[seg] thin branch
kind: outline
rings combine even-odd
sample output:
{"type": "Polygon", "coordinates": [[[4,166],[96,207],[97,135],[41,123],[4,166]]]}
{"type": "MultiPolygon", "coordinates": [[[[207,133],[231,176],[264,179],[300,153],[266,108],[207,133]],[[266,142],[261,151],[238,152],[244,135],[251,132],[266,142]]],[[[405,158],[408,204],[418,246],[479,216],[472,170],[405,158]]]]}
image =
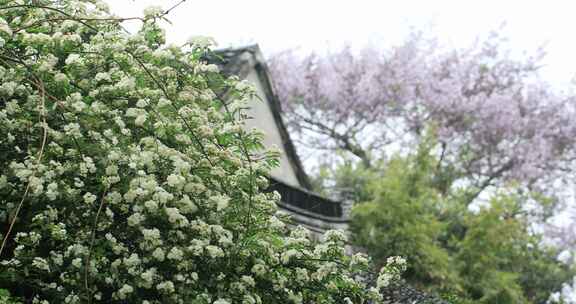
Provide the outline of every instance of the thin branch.
{"type": "Polygon", "coordinates": [[[492,181],[502,176],[504,173],[512,168],[514,164],[513,160],[510,160],[499,169],[486,178],[478,187],[478,190],[468,196],[466,203],[466,205],[468,205],[474,201],[488,186],[492,185],[492,181]]]}
{"type": "Polygon", "coordinates": [[[447,145],[446,142],[442,142],[441,145],[442,151],[437,163],[436,170],[437,174],[440,173],[441,167],[444,160],[447,149],[447,145]]]}
{"type": "Polygon", "coordinates": [[[181,1],[177,3],[165,11],[162,15],[162,17],[167,15],[173,10],[185,2],[187,1],[185,0],[181,0],[181,1]]]}
{"type": "Polygon", "coordinates": [[[90,244],[88,250],[88,255],[86,259],[85,266],[85,272],[84,277],[85,283],[85,287],[89,303],[93,302],[92,301],[92,297],[90,294],[88,282],[89,282],[89,268],[92,255],[92,251],[94,244],[95,240],[98,221],[102,210],[105,204],[105,197],[109,189],[106,189],[103,194],[101,198],[99,207],[95,216],[91,234],[90,244]]]}
{"type": "Polygon", "coordinates": [[[41,97],[41,101],[39,110],[40,114],[40,122],[43,128],[43,135],[41,144],[40,149],[38,153],[37,159],[36,166],[33,173],[30,177],[21,200],[18,205],[11,221],[8,229],[0,247],[0,257],[4,249],[7,241],[12,231],[21,209],[30,189],[31,182],[30,178],[35,176],[38,171],[42,158],[43,157],[47,139],[48,126],[47,125],[45,109],[45,88],[42,80],[38,79],[36,80],[39,82],[41,97]]]}

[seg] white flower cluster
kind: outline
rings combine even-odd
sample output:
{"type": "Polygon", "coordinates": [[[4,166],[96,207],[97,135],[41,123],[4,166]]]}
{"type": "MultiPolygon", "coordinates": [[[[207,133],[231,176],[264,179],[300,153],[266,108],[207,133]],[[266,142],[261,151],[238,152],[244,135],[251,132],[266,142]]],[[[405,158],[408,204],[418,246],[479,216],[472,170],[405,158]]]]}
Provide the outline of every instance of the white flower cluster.
{"type": "Polygon", "coordinates": [[[144,9],[144,13],[145,17],[156,17],[162,14],[165,11],[159,6],[151,6],[144,9]]]}
{"type": "MultiPolygon", "coordinates": [[[[0,61],[0,199],[0,227],[7,227],[13,219],[18,219],[18,234],[8,236],[7,245],[0,254],[0,275],[0,286],[22,285],[20,290],[34,290],[35,303],[199,303],[206,304],[291,302],[296,303],[356,303],[379,297],[363,283],[354,279],[369,270],[368,260],[362,256],[349,257],[344,254],[345,233],[338,231],[327,232],[324,243],[315,244],[306,229],[298,228],[286,235],[287,227],[283,220],[275,216],[278,194],[262,192],[267,183],[263,173],[270,171],[273,161],[267,152],[251,148],[260,146],[261,134],[241,130],[235,118],[244,115],[227,115],[216,97],[223,89],[239,100],[247,101],[253,92],[252,85],[217,74],[217,68],[200,61],[214,41],[203,36],[192,39],[189,50],[163,46],[163,30],[149,17],[136,35],[126,35],[117,25],[93,20],[110,17],[101,1],[59,0],[42,2],[43,6],[17,6],[3,9],[0,21],[0,56],[13,59],[0,61]]],[[[145,12],[146,17],[158,16],[163,11],[152,7],[145,12]]]]}
{"type": "Polygon", "coordinates": [[[191,36],[187,41],[187,42],[191,47],[201,49],[209,48],[216,45],[216,41],[211,37],[203,36],[191,36]]]}
{"type": "Polygon", "coordinates": [[[401,274],[406,270],[407,266],[406,260],[400,256],[388,257],[386,264],[380,271],[377,281],[377,288],[383,288],[387,287],[393,282],[400,279],[401,274]]]}

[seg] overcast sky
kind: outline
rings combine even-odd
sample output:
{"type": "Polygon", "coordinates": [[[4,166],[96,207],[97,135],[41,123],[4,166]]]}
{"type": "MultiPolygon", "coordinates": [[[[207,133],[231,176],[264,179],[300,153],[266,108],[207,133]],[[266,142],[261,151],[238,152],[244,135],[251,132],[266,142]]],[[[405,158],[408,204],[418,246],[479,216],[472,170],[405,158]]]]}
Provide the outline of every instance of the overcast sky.
{"type": "MultiPolygon", "coordinates": [[[[452,0],[434,0],[371,1],[365,0],[342,1],[334,0],[241,0],[187,0],[169,15],[172,25],[166,25],[168,41],[179,43],[194,35],[205,35],[214,37],[221,47],[258,43],[266,55],[283,49],[297,47],[320,50],[337,47],[347,43],[357,47],[371,44],[384,47],[400,43],[413,28],[430,32],[437,36],[443,44],[459,47],[466,47],[477,37],[485,37],[492,30],[498,29],[505,22],[503,35],[509,38],[509,45],[518,55],[525,51],[532,52],[539,46],[546,44],[547,55],[542,72],[545,79],[560,88],[565,88],[576,73],[576,42],[575,38],[576,20],[574,16],[576,1],[566,0],[535,1],[531,0],[484,0],[480,1],[452,0]]],[[[171,7],[180,0],[107,0],[114,14],[125,17],[142,15],[142,10],[151,5],[159,5],[165,8],[171,7]]]]}

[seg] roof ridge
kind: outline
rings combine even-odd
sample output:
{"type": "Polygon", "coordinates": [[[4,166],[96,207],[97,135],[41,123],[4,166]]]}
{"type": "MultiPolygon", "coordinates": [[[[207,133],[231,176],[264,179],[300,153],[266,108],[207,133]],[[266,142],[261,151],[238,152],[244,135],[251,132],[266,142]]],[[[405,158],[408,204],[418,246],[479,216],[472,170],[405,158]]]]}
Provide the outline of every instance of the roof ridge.
{"type": "Polygon", "coordinates": [[[250,67],[255,69],[262,83],[273,117],[281,138],[284,150],[289,161],[290,165],[293,169],[300,184],[307,190],[312,190],[312,186],[308,176],[306,173],[285,125],[281,116],[282,109],[281,104],[276,94],[272,79],[263,55],[258,44],[254,44],[241,47],[234,47],[215,50],[216,58],[212,57],[207,59],[223,67],[230,65],[222,71],[226,74],[234,74],[243,77],[246,75],[240,75],[248,71],[243,65],[250,64],[250,67]],[[246,52],[250,53],[254,61],[253,62],[246,60],[239,59],[240,56],[246,52]],[[238,62],[233,62],[235,57],[238,62]]]}

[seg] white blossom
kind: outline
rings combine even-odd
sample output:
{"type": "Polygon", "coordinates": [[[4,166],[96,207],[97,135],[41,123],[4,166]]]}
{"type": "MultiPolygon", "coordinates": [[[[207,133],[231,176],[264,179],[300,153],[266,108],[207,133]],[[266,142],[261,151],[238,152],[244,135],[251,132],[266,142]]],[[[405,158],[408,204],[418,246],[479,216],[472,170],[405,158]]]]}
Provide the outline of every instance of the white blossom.
{"type": "Polygon", "coordinates": [[[156,285],[156,289],[165,293],[169,294],[174,292],[175,291],[174,284],[170,281],[165,281],[156,285]]]}
{"type": "Polygon", "coordinates": [[[121,289],[119,289],[117,293],[119,298],[122,299],[126,299],[126,297],[134,291],[133,287],[127,284],[124,284],[121,289]]]}
{"type": "Polygon", "coordinates": [[[68,83],[69,81],[69,79],[67,75],[63,73],[58,73],[54,76],[54,80],[59,83],[68,83]]]}
{"type": "Polygon", "coordinates": [[[135,213],[128,217],[128,225],[131,226],[137,226],[145,219],[144,215],[143,215],[139,213],[135,213]]]}
{"type": "Polygon", "coordinates": [[[160,15],[164,12],[161,6],[150,6],[144,9],[144,13],[145,17],[156,17],[160,15]]]}
{"type": "Polygon", "coordinates": [[[82,265],[82,259],[80,258],[76,258],[72,260],[72,265],[77,268],[80,268],[82,265]]]}
{"type": "Polygon", "coordinates": [[[136,82],[134,78],[132,77],[122,77],[118,83],[116,83],[116,87],[120,90],[124,90],[126,91],[131,90],[135,88],[136,82]]]}
{"type": "Polygon", "coordinates": [[[187,41],[188,44],[195,48],[207,48],[213,46],[217,45],[216,44],[215,40],[211,37],[203,36],[191,36],[187,41]]]}
{"type": "Polygon", "coordinates": [[[166,257],[167,258],[171,260],[175,260],[177,261],[182,260],[183,256],[183,252],[179,249],[175,247],[173,247],[169,252],[166,257]]]}
{"type": "Polygon", "coordinates": [[[165,254],[164,252],[161,248],[157,248],[153,251],[152,255],[155,259],[161,262],[162,260],[163,262],[165,258],[165,254]]]}
{"type": "Polygon", "coordinates": [[[9,36],[13,35],[12,34],[12,30],[9,25],[6,21],[6,20],[0,17],[0,32],[2,32],[9,36]]]}
{"type": "Polygon", "coordinates": [[[224,195],[219,195],[211,198],[211,199],[214,203],[216,206],[217,211],[220,211],[228,207],[229,202],[230,198],[224,195]]]}
{"type": "Polygon", "coordinates": [[[135,124],[138,126],[142,126],[146,121],[147,119],[147,115],[145,114],[141,114],[137,116],[135,120],[135,124]]]}
{"type": "Polygon", "coordinates": [[[99,72],[95,75],[94,80],[98,82],[105,81],[111,81],[111,77],[109,73],[103,72],[99,72]]]}
{"type": "Polygon", "coordinates": [[[65,61],[66,64],[68,65],[72,65],[77,64],[82,62],[82,60],[79,54],[77,54],[73,53],[69,55],[65,61]]]}
{"type": "Polygon", "coordinates": [[[213,258],[222,257],[224,256],[224,251],[220,248],[216,246],[210,245],[206,246],[205,248],[207,255],[213,258]]]}
{"type": "Polygon", "coordinates": [[[93,194],[88,192],[84,195],[84,199],[85,203],[90,204],[94,203],[96,201],[97,197],[93,194]]]}
{"type": "Polygon", "coordinates": [[[257,275],[257,276],[261,276],[265,274],[267,270],[266,266],[262,264],[256,264],[252,267],[251,272],[253,273],[257,275]]]}
{"type": "Polygon", "coordinates": [[[185,178],[179,175],[173,174],[172,174],[167,177],[167,184],[172,187],[176,187],[181,185],[185,182],[185,178]]]}
{"type": "Polygon", "coordinates": [[[32,265],[37,268],[44,271],[50,272],[50,268],[48,263],[45,259],[37,257],[36,256],[33,260],[32,265]]]}

